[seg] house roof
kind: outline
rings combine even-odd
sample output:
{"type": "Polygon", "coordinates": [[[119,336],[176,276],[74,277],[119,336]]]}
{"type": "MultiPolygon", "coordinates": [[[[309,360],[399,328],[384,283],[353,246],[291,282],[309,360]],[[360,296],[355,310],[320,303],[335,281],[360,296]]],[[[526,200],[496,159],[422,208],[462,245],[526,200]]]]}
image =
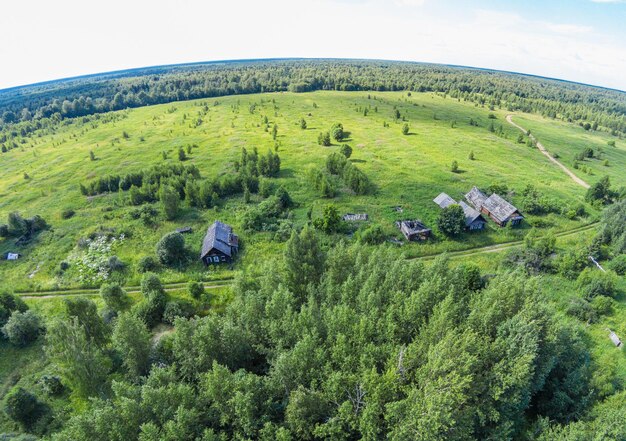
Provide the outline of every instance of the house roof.
{"type": "Polygon", "coordinates": [[[445,208],[453,204],[457,204],[457,202],[448,195],[447,194],[442,192],[436,197],[433,201],[442,208],[445,208]]]}
{"type": "Polygon", "coordinates": [[[499,194],[494,193],[488,198],[484,201],[483,205],[489,212],[493,216],[502,222],[507,221],[512,215],[518,211],[516,207],[511,204],[498,195],[499,194]]]}
{"type": "Polygon", "coordinates": [[[476,210],[480,210],[482,206],[487,199],[487,196],[482,192],[475,186],[464,196],[468,201],[476,210]]]}
{"type": "Polygon", "coordinates": [[[233,247],[238,247],[238,237],[232,233],[232,229],[230,226],[219,221],[215,221],[208,229],[203,242],[201,257],[205,257],[212,249],[216,249],[228,256],[231,257],[233,247]]]}
{"type": "Polygon", "coordinates": [[[466,226],[469,226],[478,219],[484,222],[486,222],[485,220],[479,212],[471,207],[463,201],[460,201],[459,204],[463,210],[465,215],[465,220],[466,226]]]}

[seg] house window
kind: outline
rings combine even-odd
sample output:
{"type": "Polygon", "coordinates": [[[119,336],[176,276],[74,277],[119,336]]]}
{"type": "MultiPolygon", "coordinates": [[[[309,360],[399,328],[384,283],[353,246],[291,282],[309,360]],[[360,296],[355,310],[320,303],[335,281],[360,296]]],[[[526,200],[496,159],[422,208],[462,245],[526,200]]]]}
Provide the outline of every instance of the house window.
{"type": "Polygon", "coordinates": [[[226,260],[225,256],[221,256],[221,261],[223,262],[227,261],[226,260]]]}
{"type": "Polygon", "coordinates": [[[219,256],[215,256],[214,255],[213,260],[215,263],[219,263],[219,256]]]}

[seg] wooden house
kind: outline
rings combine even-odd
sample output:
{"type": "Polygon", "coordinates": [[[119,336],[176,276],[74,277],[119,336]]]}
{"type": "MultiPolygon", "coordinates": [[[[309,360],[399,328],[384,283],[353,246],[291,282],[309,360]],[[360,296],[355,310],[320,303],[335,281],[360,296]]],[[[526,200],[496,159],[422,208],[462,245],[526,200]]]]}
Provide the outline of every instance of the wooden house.
{"type": "Polygon", "coordinates": [[[238,236],[234,234],[230,226],[219,221],[215,221],[208,229],[204,239],[201,254],[201,259],[205,265],[214,264],[225,262],[231,262],[238,251],[239,247],[239,243],[238,236]]]}
{"type": "Polygon", "coordinates": [[[460,206],[463,210],[465,217],[465,228],[470,231],[474,231],[483,230],[485,227],[487,222],[479,212],[468,205],[464,201],[457,202],[445,193],[440,193],[433,201],[443,209],[455,204],[460,206]]]}
{"type": "Polygon", "coordinates": [[[465,196],[469,203],[478,211],[488,216],[497,224],[503,228],[509,222],[514,226],[520,224],[524,217],[521,214],[517,208],[495,193],[488,197],[475,186],[465,196]]]}
{"type": "Polygon", "coordinates": [[[400,221],[396,221],[396,225],[400,230],[404,236],[408,241],[420,241],[427,240],[431,235],[432,231],[425,226],[420,220],[404,220],[400,221]]]}

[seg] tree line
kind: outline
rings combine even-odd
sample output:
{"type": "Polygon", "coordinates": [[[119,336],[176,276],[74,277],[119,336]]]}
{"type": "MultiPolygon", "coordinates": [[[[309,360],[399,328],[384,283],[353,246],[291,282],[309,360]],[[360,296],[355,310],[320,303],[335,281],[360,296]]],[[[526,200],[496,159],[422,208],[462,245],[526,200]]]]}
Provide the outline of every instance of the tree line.
{"type": "Polygon", "coordinates": [[[305,92],[317,90],[370,91],[387,91],[410,90],[420,92],[435,92],[482,105],[536,113],[580,124],[587,130],[605,129],[614,134],[626,134],[626,98],[622,92],[602,88],[517,74],[420,63],[342,60],[277,60],[168,66],[127,71],[31,86],[5,91],[0,98],[0,115],[4,131],[2,145],[18,134],[28,134],[41,120],[83,117],[92,114],[156,104],[219,96],[282,91],[305,92]]]}

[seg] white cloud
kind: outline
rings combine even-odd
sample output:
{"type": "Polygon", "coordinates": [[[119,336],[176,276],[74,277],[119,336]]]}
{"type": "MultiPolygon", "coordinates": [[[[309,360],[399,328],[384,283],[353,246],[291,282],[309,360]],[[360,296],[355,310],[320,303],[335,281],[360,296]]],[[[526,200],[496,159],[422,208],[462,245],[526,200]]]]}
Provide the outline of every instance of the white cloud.
{"type": "Polygon", "coordinates": [[[4,4],[0,22],[0,59],[11,61],[3,64],[0,80],[0,88],[74,75],[161,64],[241,58],[326,57],[395,59],[466,65],[530,73],[626,89],[626,41],[605,36],[590,26],[526,18],[520,14],[483,10],[466,13],[442,8],[440,3],[426,0],[268,0],[261,2],[250,0],[180,0],[174,8],[168,0],[112,0],[96,11],[81,0],[60,0],[40,3],[34,15],[31,0],[4,4]],[[24,32],[23,22],[29,22],[29,32],[24,32]]]}
{"type": "Polygon", "coordinates": [[[581,34],[588,33],[593,31],[593,27],[589,26],[571,24],[561,23],[545,23],[545,26],[551,31],[555,33],[562,34],[581,34]]]}

